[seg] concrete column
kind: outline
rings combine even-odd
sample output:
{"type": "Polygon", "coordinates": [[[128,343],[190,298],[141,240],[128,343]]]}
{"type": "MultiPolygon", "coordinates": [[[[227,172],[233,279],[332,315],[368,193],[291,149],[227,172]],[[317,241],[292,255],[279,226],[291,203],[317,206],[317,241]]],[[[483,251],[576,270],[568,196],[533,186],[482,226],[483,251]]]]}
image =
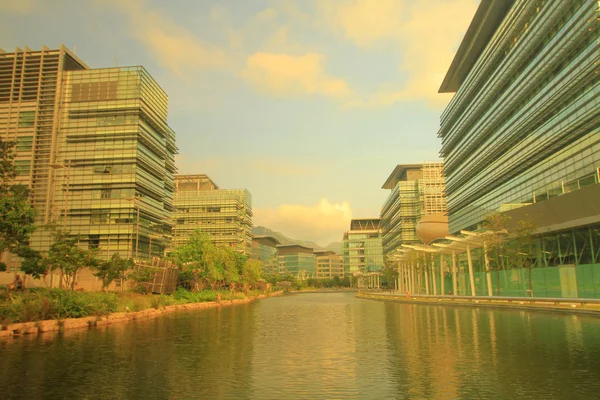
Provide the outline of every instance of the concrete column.
{"type": "Polygon", "coordinates": [[[440,281],[441,279],[440,285],[441,291],[441,295],[445,295],[445,290],[444,273],[446,266],[446,261],[444,256],[441,252],[440,255],[440,281]]]}
{"type": "Polygon", "coordinates": [[[486,277],[488,289],[488,296],[493,296],[492,280],[491,275],[490,263],[488,253],[486,240],[485,242],[484,240],[483,245],[484,256],[486,271],[486,277]]]}
{"type": "Polygon", "coordinates": [[[457,272],[456,257],[456,253],[453,249],[452,254],[452,270],[453,290],[453,295],[458,295],[457,282],[457,272]]]}
{"type": "Polygon", "coordinates": [[[469,273],[469,277],[471,288],[471,294],[472,296],[476,296],[474,277],[473,269],[472,260],[470,249],[470,245],[467,244],[467,256],[469,273]]]}
{"type": "Polygon", "coordinates": [[[432,277],[433,293],[435,295],[437,295],[437,283],[435,265],[435,260],[434,255],[432,252],[430,257],[431,261],[431,273],[432,277]]]}

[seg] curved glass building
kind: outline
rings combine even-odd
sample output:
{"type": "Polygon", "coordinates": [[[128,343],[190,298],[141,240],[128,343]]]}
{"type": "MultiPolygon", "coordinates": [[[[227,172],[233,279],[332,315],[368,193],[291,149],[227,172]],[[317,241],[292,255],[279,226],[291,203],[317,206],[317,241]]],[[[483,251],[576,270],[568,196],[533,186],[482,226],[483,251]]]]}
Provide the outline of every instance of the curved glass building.
{"type": "Polygon", "coordinates": [[[463,229],[474,229],[490,213],[505,212],[515,220],[527,218],[532,220],[541,232],[559,232],[583,228],[592,248],[598,236],[600,185],[600,43],[599,2],[594,0],[528,0],[516,1],[483,0],[461,44],[439,91],[456,93],[442,115],[439,135],[442,139],[450,233],[456,233],[463,229]]]}

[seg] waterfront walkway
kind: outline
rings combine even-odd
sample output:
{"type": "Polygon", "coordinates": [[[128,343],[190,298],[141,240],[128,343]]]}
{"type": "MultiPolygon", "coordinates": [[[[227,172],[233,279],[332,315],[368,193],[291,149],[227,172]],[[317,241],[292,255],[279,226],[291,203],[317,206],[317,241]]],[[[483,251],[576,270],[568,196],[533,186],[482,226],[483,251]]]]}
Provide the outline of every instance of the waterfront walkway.
{"type": "Polygon", "coordinates": [[[409,295],[396,292],[372,291],[359,291],[357,297],[371,300],[390,301],[403,303],[476,307],[489,307],[541,311],[562,312],[593,315],[600,317],[600,299],[566,298],[548,298],[510,297],[494,296],[490,297],[476,296],[418,295],[409,295]]]}

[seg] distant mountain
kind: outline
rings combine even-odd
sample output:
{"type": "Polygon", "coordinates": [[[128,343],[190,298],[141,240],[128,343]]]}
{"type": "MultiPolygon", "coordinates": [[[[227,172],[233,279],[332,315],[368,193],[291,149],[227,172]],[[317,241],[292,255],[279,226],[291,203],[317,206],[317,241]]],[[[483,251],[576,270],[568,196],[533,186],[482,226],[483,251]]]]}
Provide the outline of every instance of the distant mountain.
{"type": "Polygon", "coordinates": [[[342,243],[340,242],[332,242],[325,247],[326,250],[330,250],[336,252],[337,254],[341,254],[342,248],[342,243]]]}
{"type": "Polygon", "coordinates": [[[254,235],[264,235],[271,236],[277,239],[282,244],[297,244],[315,249],[316,250],[329,250],[334,251],[339,254],[341,254],[341,242],[335,242],[331,243],[324,248],[312,241],[306,241],[293,239],[279,232],[274,231],[268,228],[261,226],[255,226],[252,231],[254,235]]]}

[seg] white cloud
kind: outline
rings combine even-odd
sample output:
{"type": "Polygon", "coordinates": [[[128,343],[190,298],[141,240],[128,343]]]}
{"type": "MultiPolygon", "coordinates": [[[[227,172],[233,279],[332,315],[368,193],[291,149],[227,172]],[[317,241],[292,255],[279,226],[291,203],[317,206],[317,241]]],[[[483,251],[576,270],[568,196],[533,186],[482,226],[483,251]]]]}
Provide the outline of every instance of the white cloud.
{"type": "Polygon", "coordinates": [[[405,6],[404,2],[399,0],[351,0],[318,0],[318,8],[326,22],[337,32],[360,46],[370,46],[379,41],[397,38],[401,35],[402,27],[402,16],[405,6]]]}
{"type": "Polygon", "coordinates": [[[254,209],[254,226],[264,226],[293,238],[301,240],[311,240],[322,246],[335,241],[341,241],[344,232],[348,230],[350,220],[352,216],[352,211],[349,203],[345,201],[341,203],[333,203],[324,197],[320,202],[312,206],[306,206],[294,204],[284,204],[274,209],[254,209]]]}
{"type": "Polygon", "coordinates": [[[259,52],[252,55],[247,59],[246,67],[242,72],[242,76],[259,90],[280,96],[321,95],[337,98],[346,97],[352,93],[344,80],[328,76],[325,72],[323,64],[324,56],[316,53],[309,53],[297,56],[288,54],[259,52]]]}
{"type": "MultiPolygon", "coordinates": [[[[149,8],[143,0],[129,0],[125,1],[111,0],[100,0],[100,4],[111,5],[122,12],[129,18],[131,34],[146,47],[160,65],[171,70],[175,75],[182,75],[188,72],[204,68],[229,68],[231,63],[225,49],[203,42],[189,30],[173,21],[166,15],[158,10],[149,8]]],[[[218,14],[218,9],[213,11],[218,14]]]]}
{"type": "Polygon", "coordinates": [[[452,95],[442,95],[437,92],[459,44],[475,12],[477,5],[476,0],[439,0],[419,1],[397,0],[325,0],[319,1],[321,17],[329,28],[361,47],[373,47],[392,44],[403,57],[398,69],[409,76],[405,85],[391,84],[382,85],[381,89],[361,100],[348,104],[352,106],[386,106],[401,101],[421,100],[436,108],[444,106],[452,95]]]}

